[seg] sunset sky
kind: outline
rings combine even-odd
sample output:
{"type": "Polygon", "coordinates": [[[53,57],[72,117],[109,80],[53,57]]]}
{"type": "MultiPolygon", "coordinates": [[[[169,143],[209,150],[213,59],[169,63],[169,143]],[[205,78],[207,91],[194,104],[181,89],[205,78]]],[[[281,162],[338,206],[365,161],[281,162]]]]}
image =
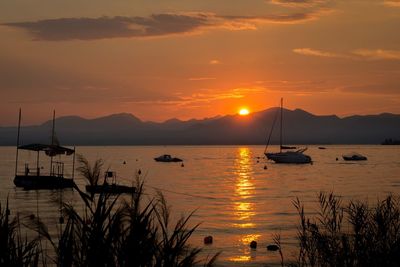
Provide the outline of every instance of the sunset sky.
{"type": "Polygon", "coordinates": [[[400,113],[400,1],[368,0],[173,0],[115,0],[56,0],[0,0],[0,126],[15,125],[19,106],[23,109],[24,124],[39,123],[51,118],[53,108],[58,116],[75,115],[91,118],[122,112],[131,113],[143,120],[163,121],[170,118],[189,119],[236,113],[242,106],[257,111],[278,105],[280,97],[284,97],[286,109],[300,108],[316,114],[336,114],[340,116],[355,114],[400,113]]]}

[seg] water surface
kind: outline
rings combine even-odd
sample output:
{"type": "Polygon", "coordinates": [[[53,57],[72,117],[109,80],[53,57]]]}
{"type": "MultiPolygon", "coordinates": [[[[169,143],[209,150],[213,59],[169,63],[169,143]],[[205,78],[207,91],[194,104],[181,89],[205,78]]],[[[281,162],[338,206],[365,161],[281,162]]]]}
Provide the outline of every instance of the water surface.
{"type": "MultiPolygon", "coordinates": [[[[389,193],[400,193],[400,146],[350,146],[328,146],[324,151],[315,146],[310,146],[306,153],[313,158],[313,165],[285,165],[275,164],[263,158],[264,146],[131,146],[109,147],[77,147],[77,152],[86,156],[91,162],[100,157],[106,161],[105,167],[116,171],[119,183],[130,185],[139,168],[146,180],[146,196],[150,198],[155,195],[155,190],[159,189],[163,192],[172,208],[172,212],[175,216],[186,215],[196,209],[190,224],[202,223],[191,239],[191,244],[203,247],[203,237],[211,234],[214,238],[213,245],[204,247],[206,254],[222,251],[219,261],[221,266],[262,266],[276,262],[278,255],[267,251],[265,247],[272,242],[272,234],[281,233],[286,256],[290,257],[296,242],[296,232],[297,214],[292,202],[297,196],[303,201],[310,212],[314,212],[316,196],[321,191],[332,191],[343,197],[344,201],[351,199],[369,200],[372,204],[389,193]],[[183,168],[180,163],[156,163],[153,158],[165,153],[185,159],[183,168]],[[340,156],[353,151],[358,152],[368,157],[367,162],[344,162],[340,156]],[[249,243],[253,240],[258,240],[258,250],[249,250],[249,243]]],[[[15,147],[0,147],[0,198],[2,202],[9,196],[12,210],[23,214],[38,213],[50,225],[57,225],[59,214],[59,203],[53,200],[60,196],[58,191],[26,191],[15,188],[12,182],[15,169],[15,147]]],[[[26,162],[34,166],[37,153],[20,151],[20,161],[19,170],[22,171],[26,162]]],[[[63,199],[80,206],[79,196],[71,190],[64,190],[63,199]]],[[[48,159],[43,156],[40,166],[44,172],[48,169],[48,159]]],[[[83,189],[85,181],[75,172],[77,184],[83,189]]],[[[70,158],[65,167],[67,173],[72,174],[70,158]]],[[[56,234],[57,229],[53,228],[52,233],[56,234]]],[[[278,149],[272,146],[271,150],[278,149]]]]}

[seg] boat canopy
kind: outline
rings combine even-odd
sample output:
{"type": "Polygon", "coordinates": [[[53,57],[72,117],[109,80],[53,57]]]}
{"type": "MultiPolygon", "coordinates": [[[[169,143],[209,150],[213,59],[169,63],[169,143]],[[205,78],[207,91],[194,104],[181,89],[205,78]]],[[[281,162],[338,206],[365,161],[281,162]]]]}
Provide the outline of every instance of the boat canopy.
{"type": "Polygon", "coordinates": [[[26,145],[22,145],[18,147],[18,149],[34,151],[43,151],[45,152],[47,156],[53,156],[66,154],[64,155],[70,155],[74,153],[76,151],[75,150],[57,145],[36,144],[35,144],[30,144],[26,145]]]}

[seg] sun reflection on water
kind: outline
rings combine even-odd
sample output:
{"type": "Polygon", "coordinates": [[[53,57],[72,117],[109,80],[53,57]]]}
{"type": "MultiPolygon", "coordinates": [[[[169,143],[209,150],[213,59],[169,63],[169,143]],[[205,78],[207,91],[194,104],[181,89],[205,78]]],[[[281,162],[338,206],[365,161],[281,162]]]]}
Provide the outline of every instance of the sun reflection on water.
{"type": "Polygon", "coordinates": [[[250,201],[251,198],[254,194],[255,187],[252,181],[251,173],[253,172],[251,162],[251,157],[249,148],[243,147],[245,148],[239,148],[238,155],[235,165],[237,177],[235,187],[234,214],[236,219],[240,221],[240,223],[235,223],[234,226],[241,228],[245,228],[254,227],[254,223],[251,222],[251,218],[257,214],[254,211],[254,203],[250,201]]]}
{"type": "Polygon", "coordinates": [[[238,239],[241,255],[230,258],[229,260],[235,262],[246,262],[251,260],[254,256],[251,252],[249,245],[251,241],[256,240],[261,236],[259,234],[249,233],[248,232],[255,228],[254,217],[257,215],[254,201],[251,201],[255,194],[255,187],[252,175],[253,175],[253,170],[252,166],[250,149],[246,147],[238,148],[238,155],[235,164],[235,172],[236,176],[235,187],[235,192],[233,202],[233,213],[235,222],[231,225],[236,228],[243,229],[243,234],[238,239]]]}

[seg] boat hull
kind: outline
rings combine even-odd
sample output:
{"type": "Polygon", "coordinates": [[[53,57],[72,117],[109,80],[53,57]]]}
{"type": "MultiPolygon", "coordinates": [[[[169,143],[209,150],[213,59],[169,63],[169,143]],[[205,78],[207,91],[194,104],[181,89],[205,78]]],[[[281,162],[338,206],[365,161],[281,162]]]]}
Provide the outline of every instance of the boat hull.
{"type": "Polygon", "coordinates": [[[109,184],[105,185],[86,185],[86,191],[90,193],[101,193],[116,194],[129,193],[131,194],[136,192],[136,188],[134,187],[127,186],[121,185],[112,184],[109,184]]]}
{"type": "Polygon", "coordinates": [[[167,158],[157,157],[159,158],[154,158],[155,161],[160,162],[181,162],[184,160],[177,158],[167,158]]]}
{"type": "Polygon", "coordinates": [[[343,159],[346,161],[366,161],[367,159],[367,157],[363,156],[356,156],[358,157],[353,156],[349,157],[347,156],[343,156],[343,159]]]}
{"type": "Polygon", "coordinates": [[[265,153],[267,159],[272,160],[276,163],[299,164],[305,164],[312,163],[311,157],[302,153],[290,152],[282,152],[280,153],[265,153]]]}
{"type": "Polygon", "coordinates": [[[71,188],[75,185],[73,179],[66,178],[55,176],[36,176],[32,175],[28,176],[22,175],[17,175],[14,179],[14,183],[17,187],[21,187],[27,190],[34,189],[56,189],[71,188]]]}

